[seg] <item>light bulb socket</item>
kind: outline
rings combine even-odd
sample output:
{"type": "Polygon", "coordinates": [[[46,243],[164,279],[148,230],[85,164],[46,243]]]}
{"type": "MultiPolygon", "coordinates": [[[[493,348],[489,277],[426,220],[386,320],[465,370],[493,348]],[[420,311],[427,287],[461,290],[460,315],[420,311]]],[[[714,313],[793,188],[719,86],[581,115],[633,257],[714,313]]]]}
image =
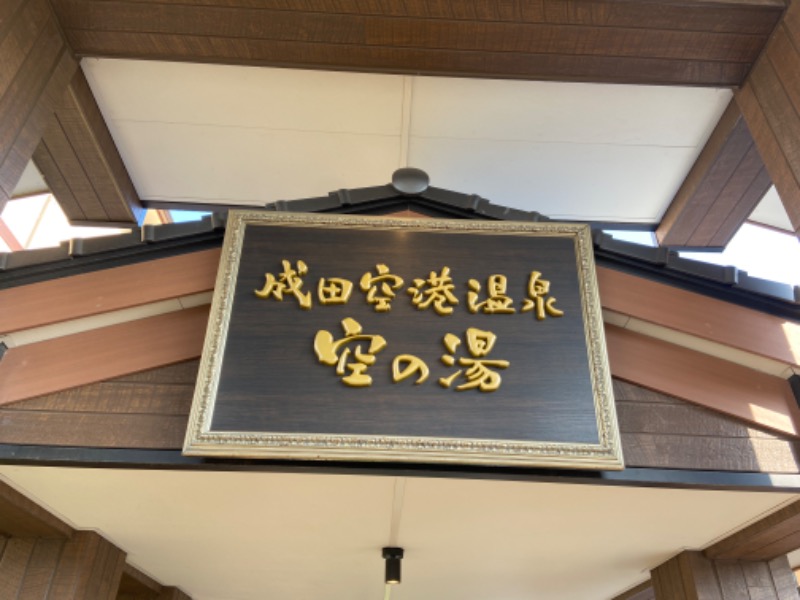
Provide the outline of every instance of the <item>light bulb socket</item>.
{"type": "Polygon", "coordinates": [[[401,583],[401,559],[403,558],[404,552],[403,548],[393,547],[384,547],[382,550],[382,555],[385,560],[385,584],[397,584],[401,583]]]}

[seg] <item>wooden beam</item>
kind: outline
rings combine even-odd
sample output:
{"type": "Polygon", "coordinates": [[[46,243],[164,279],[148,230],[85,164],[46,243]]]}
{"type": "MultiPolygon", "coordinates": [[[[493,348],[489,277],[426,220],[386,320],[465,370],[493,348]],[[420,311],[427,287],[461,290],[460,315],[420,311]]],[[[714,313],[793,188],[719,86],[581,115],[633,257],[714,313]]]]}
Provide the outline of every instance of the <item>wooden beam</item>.
{"type": "Polygon", "coordinates": [[[646,279],[603,267],[597,267],[601,303],[604,308],[651,323],[721,344],[760,355],[791,365],[800,364],[800,324],[778,317],[646,279]]]}
{"type": "Polygon", "coordinates": [[[28,537],[66,539],[70,537],[73,529],[68,525],[7,484],[0,481],[0,535],[15,537],[28,537]]]}
{"type": "Polygon", "coordinates": [[[198,357],[201,353],[208,316],[208,305],[189,309],[32,344],[7,350],[0,362],[0,405],[35,396],[198,357]],[[52,365],[60,365],[56,370],[52,365]]]}
{"type": "Polygon", "coordinates": [[[77,0],[54,0],[53,4],[73,48],[80,55],[366,71],[503,78],[731,86],[740,85],[781,15],[783,2],[687,2],[680,0],[617,2],[605,0],[590,0],[489,3],[477,0],[442,3],[412,0],[401,3],[365,3],[354,0],[293,3],[270,0],[255,4],[217,1],[172,3],[77,0]]]}
{"type": "Polygon", "coordinates": [[[800,413],[788,382],[784,379],[758,372],[748,368],[610,325],[606,325],[606,338],[611,369],[615,377],[715,410],[778,432],[795,436],[800,435],[800,413]]]}
{"type": "Polygon", "coordinates": [[[221,249],[211,249],[109,269],[17,287],[0,290],[0,305],[13,306],[14,310],[0,311],[0,332],[6,333],[99,314],[212,290],[215,282],[221,249]]]}
{"type": "Polygon", "coordinates": [[[57,110],[33,156],[34,160],[72,225],[89,224],[114,224],[123,223],[140,224],[144,217],[145,211],[83,73],[79,70],[68,86],[63,103],[57,110]]]}
{"type": "Polygon", "coordinates": [[[741,560],[770,560],[796,550],[800,548],[800,501],[797,501],[716,543],[704,551],[705,556],[712,559],[741,560]]]}
{"type": "Polygon", "coordinates": [[[0,209],[12,195],[16,186],[55,110],[61,104],[66,87],[77,68],[77,63],[64,39],[49,2],[45,0],[32,0],[28,2],[11,1],[0,4],[0,64],[4,65],[0,73],[0,183],[0,209]]]}
{"type": "Polygon", "coordinates": [[[659,243],[663,246],[690,248],[724,248],[758,204],[771,185],[771,180],[736,102],[732,101],[727,108],[684,182],[671,203],[656,232],[659,243]]]}
{"type": "Polygon", "coordinates": [[[792,1],[761,59],[756,64],[742,89],[736,93],[735,100],[740,107],[765,164],[777,189],[795,232],[800,235],[800,134],[800,3],[792,1]]]}

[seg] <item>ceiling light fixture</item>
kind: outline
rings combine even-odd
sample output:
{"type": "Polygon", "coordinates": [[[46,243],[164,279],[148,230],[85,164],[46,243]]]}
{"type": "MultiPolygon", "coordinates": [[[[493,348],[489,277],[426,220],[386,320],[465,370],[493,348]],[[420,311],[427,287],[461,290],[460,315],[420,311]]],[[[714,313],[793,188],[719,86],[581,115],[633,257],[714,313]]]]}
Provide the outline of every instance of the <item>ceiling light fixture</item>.
{"type": "Polygon", "coordinates": [[[382,550],[382,555],[385,560],[385,584],[397,584],[401,583],[401,560],[404,554],[404,549],[397,547],[384,547],[382,550]]]}

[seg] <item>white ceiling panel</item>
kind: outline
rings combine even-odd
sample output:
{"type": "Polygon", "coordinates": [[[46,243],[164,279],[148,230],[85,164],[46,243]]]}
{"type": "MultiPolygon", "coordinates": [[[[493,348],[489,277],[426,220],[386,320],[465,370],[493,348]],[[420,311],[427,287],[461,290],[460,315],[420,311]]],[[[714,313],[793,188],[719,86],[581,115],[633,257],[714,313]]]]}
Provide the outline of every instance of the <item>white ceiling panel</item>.
{"type": "Polygon", "coordinates": [[[192,203],[253,204],[323,195],[338,188],[354,188],[388,183],[394,170],[409,165],[428,171],[433,186],[482,195],[494,202],[555,217],[653,224],[659,220],[730,99],[730,90],[420,77],[86,58],[81,64],[142,199],[192,203]]]}
{"type": "Polygon", "coordinates": [[[703,145],[732,96],[730,90],[647,86],[430,78],[418,77],[413,84],[411,136],[493,140],[524,140],[544,143],[611,144],[697,148],[703,145]]]}
{"type": "Polygon", "coordinates": [[[395,543],[405,548],[402,584],[393,588],[391,600],[596,600],[614,596],[647,578],[648,570],[685,548],[701,548],[796,497],[788,494],[677,490],[474,480],[411,478],[404,480],[404,494],[396,494],[394,477],[330,475],[116,470],[0,466],[0,476],[80,528],[96,529],[128,553],[130,562],[162,582],[181,587],[196,600],[380,600],[383,596],[381,547],[395,543]]]}
{"type": "Polygon", "coordinates": [[[478,194],[498,204],[526,210],[534,210],[552,218],[643,223],[657,222],[683,179],[682,173],[691,166],[696,154],[693,149],[671,147],[517,142],[435,138],[413,138],[410,143],[409,162],[414,166],[425,169],[437,186],[478,194]]]}
{"type": "Polygon", "coordinates": [[[183,63],[105,59],[84,59],[81,65],[107,121],[127,120],[172,123],[188,123],[264,129],[400,135],[404,79],[398,76],[183,63]]]}
{"type": "Polygon", "coordinates": [[[125,161],[141,197],[153,200],[260,205],[277,200],[325,195],[328,191],[348,187],[361,187],[384,181],[398,165],[400,141],[394,136],[273,130],[202,125],[123,121],[115,123],[115,135],[125,161]]]}

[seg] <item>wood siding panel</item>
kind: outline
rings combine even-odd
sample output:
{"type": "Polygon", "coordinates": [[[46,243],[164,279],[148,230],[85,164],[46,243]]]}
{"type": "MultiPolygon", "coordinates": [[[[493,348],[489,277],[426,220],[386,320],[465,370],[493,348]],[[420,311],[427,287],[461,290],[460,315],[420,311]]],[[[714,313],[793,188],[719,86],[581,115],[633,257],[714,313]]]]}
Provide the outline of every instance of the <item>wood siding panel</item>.
{"type": "Polygon", "coordinates": [[[796,437],[800,429],[800,412],[787,381],[731,363],[613,326],[606,325],[606,336],[610,365],[614,376],[727,414],[762,427],[796,437]]]}
{"type": "Polygon", "coordinates": [[[35,538],[11,538],[7,542],[0,560],[0,598],[17,598],[22,587],[27,569],[35,544],[35,538]]]}
{"type": "Polygon", "coordinates": [[[61,600],[115,600],[125,562],[125,553],[96,533],[79,531],[66,543],[54,575],[50,593],[52,597],[61,600]]]}
{"type": "Polygon", "coordinates": [[[667,285],[603,267],[598,267],[597,272],[601,303],[604,308],[671,329],[794,365],[800,364],[800,325],[779,317],[756,311],[667,285]]]}
{"type": "Polygon", "coordinates": [[[428,3],[417,0],[403,3],[372,3],[315,1],[301,4],[275,0],[262,3],[201,0],[181,3],[57,0],[54,4],[72,46],[78,54],[129,57],[432,74],[615,82],[726,85],[740,85],[781,15],[781,6],[775,3],[688,5],[679,1],[653,4],[576,1],[514,2],[487,7],[483,2],[428,3]]]}
{"type": "Polygon", "coordinates": [[[4,381],[0,393],[0,405],[97,381],[124,374],[198,357],[202,348],[208,316],[208,306],[190,309],[90,331],[8,350],[0,363],[0,380],[4,381]],[[60,369],[51,369],[53,364],[58,364],[60,369]]]}
{"type": "Polygon", "coordinates": [[[773,563],[762,561],[712,561],[695,551],[685,551],[659,566],[651,572],[656,600],[794,600],[798,598],[796,581],[792,587],[786,585],[792,573],[787,560],[773,563]]]}
{"type": "Polygon", "coordinates": [[[60,412],[28,412],[0,409],[0,442],[7,444],[59,445],[77,447],[116,448],[176,449],[182,447],[188,420],[186,416],[97,414],[71,414],[60,412]],[[58,440],[58,444],[53,444],[52,440],[58,440]]]}
{"type": "Polygon", "coordinates": [[[651,571],[656,600],[796,600],[798,596],[797,585],[786,557],[769,562],[765,561],[736,561],[710,560],[701,553],[694,551],[684,551],[651,571]]]}
{"type": "Polygon", "coordinates": [[[55,113],[55,118],[45,132],[34,159],[60,203],[62,195],[64,199],[62,206],[68,219],[73,222],[108,223],[137,223],[143,218],[144,209],[90,89],[83,73],[79,71],[69,84],[64,101],[55,113]]]}
{"type": "Polygon", "coordinates": [[[673,247],[721,247],[726,245],[759,202],[770,186],[771,182],[746,124],[736,103],[732,101],[727,108],[690,172],[669,207],[656,232],[660,244],[673,247]]]}
{"type": "Polygon", "coordinates": [[[64,540],[47,540],[40,539],[36,541],[27,567],[24,581],[16,600],[48,600],[53,597],[49,594],[52,577],[61,555],[62,549],[65,544],[64,540]]]}
{"type": "MultiPolygon", "coordinates": [[[[0,443],[12,443],[94,447],[181,449],[198,365],[197,359],[181,363],[16,403],[0,410],[0,443]]],[[[763,472],[799,472],[794,441],[703,408],[693,406],[675,398],[616,379],[614,385],[620,419],[621,436],[627,465],[633,467],[700,469],[763,472]]]]}
{"type": "Polygon", "coordinates": [[[6,333],[160,301],[213,290],[220,253],[219,248],[202,251],[59,279],[4,290],[0,290],[0,305],[16,307],[14,311],[0,311],[0,332],[6,333]]]}

